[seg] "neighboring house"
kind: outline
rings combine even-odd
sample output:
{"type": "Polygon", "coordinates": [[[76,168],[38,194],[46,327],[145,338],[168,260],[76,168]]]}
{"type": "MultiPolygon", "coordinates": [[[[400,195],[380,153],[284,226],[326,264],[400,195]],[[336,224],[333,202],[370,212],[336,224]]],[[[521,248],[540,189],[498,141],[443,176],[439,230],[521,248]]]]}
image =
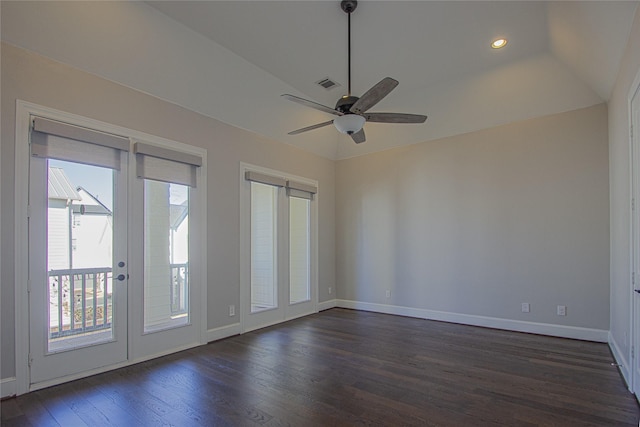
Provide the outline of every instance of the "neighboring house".
{"type": "Polygon", "coordinates": [[[62,168],[50,167],[48,183],[48,270],[55,270],[104,267],[112,267],[112,212],[94,196],[82,187],[74,187],[62,168]]]}
{"type": "Polygon", "coordinates": [[[82,187],[77,187],[82,200],[72,203],[72,268],[112,267],[112,239],[113,221],[112,212],[94,196],[82,187]]]}
{"type": "Polygon", "coordinates": [[[71,204],[81,200],[81,196],[75,189],[62,168],[50,167],[48,177],[48,261],[48,270],[58,270],[71,268],[72,250],[71,236],[72,216],[72,211],[71,204]]]}
{"type": "Polygon", "coordinates": [[[188,262],[188,201],[185,201],[179,205],[175,204],[170,204],[170,254],[171,264],[179,264],[188,262]]]}

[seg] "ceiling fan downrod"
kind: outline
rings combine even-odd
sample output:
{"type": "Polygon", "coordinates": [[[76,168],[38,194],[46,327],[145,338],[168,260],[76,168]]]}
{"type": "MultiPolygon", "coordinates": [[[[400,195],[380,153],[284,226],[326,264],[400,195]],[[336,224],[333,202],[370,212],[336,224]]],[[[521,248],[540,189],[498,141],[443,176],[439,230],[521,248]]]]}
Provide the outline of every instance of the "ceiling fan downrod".
{"type": "Polygon", "coordinates": [[[291,101],[336,116],[333,120],[305,127],[288,133],[290,135],[295,135],[312,130],[321,128],[333,124],[337,130],[350,136],[355,143],[359,144],[365,142],[366,138],[363,126],[366,122],[391,123],[424,123],[428,116],[403,113],[372,113],[367,111],[385,97],[398,85],[398,81],[389,77],[384,78],[368,90],[361,97],[351,96],[351,14],[357,7],[357,0],[341,0],[341,8],[348,16],[348,94],[341,97],[333,108],[296,96],[288,94],[281,95],[291,101]]]}
{"type": "Polygon", "coordinates": [[[346,96],[351,97],[351,18],[351,14],[357,7],[357,0],[341,0],[341,8],[348,16],[348,95],[346,96]]]}

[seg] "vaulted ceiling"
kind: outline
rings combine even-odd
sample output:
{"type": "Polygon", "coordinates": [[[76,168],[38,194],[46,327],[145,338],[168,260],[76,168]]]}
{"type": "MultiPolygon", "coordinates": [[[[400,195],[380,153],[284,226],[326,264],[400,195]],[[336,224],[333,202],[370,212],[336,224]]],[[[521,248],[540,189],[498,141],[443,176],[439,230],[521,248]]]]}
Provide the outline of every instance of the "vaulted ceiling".
{"type": "Polygon", "coordinates": [[[545,2],[507,1],[361,1],[352,16],[352,78],[354,95],[359,95],[387,75],[400,81],[399,86],[370,111],[406,112],[429,115],[426,124],[418,125],[366,123],[367,143],[357,145],[330,126],[295,136],[286,135],[291,130],[332,119],[331,115],[295,104],[280,97],[281,93],[290,93],[333,107],[347,87],[347,16],[336,1],[153,1],[118,6],[48,2],[34,6],[2,1],[2,33],[3,39],[231,124],[330,158],[339,159],[426,141],[544,115],[581,108],[609,100],[638,2],[594,1],[545,2]],[[342,85],[328,91],[315,83],[327,76],[342,85]],[[505,49],[490,49],[490,42],[499,36],[509,39],[505,49]],[[84,40],[77,40],[77,31],[83,30],[73,17],[82,20],[88,33],[84,40]],[[52,17],[70,22],[50,29],[52,17]],[[117,36],[103,21],[118,29],[117,36]],[[19,22],[28,15],[30,22],[19,22]],[[123,67],[123,58],[131,64],[123,67]]]}

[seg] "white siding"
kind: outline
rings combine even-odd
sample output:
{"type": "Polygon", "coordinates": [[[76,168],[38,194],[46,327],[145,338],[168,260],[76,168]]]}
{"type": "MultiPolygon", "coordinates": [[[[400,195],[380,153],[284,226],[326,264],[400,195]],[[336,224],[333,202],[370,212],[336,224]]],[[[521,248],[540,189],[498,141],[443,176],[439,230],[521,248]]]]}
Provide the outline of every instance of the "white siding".
{"type": "Polygon", "coordinates": [[[47,229],[48,228],[47,236],[48,240],[48,270],[68,269],[70,267],[69,258],[69,209],[66,205],[66,201],[60,200],[49,200],[47,229]]]}

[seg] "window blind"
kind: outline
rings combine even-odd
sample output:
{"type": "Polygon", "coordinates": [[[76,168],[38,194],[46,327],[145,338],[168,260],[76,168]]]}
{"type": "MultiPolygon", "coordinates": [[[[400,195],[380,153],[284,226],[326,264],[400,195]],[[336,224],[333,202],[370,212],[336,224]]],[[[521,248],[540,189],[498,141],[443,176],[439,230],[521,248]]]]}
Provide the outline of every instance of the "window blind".
{"type": "Polygon", "coordinates": [[[280,187],[285,187],[287,191],[287,195],[291,197],[296,197],[311,200],[313,199],[313,195],[317,193],[317,187],[315,186],[285,179],[280,177],[275,176],[252,171],[245,171],[245,179],[249,181],[280,187]]]}
{"type": "Polygon", "coordinates": [[[290,197],[296,197],[311,200],[313,199],[313,195],[317,193],[317,187],[310,185],[293,181],[286,181],[287,195],[290,197]]]}
{"type": "Polygon", "coordinates": [[[273,176],[252,171],[245,171],[245,179],[249,181],[261,183],[278,187],[285,187],[287,182],[284,178],[273,176]]]}
{"type": "Polygon", "coordinates": [[[34,117],[31,135],[31,155],[35,157],[48,158],[87,164],[115,169],[120,169],[120,153],[129,151],[129,139],[127,138],[65,123],[39,117],[34,117]]]}
{"type": "Polygon", "coordinates": [[[199,156],[173,150],[144,143],[136,142],[134,145],[134,152],[136,155],[136,169],[138,177],[160,181],[185,185],[192,187],[196,187],[196,169],[202,165],[202,158],[199,156]]]}

